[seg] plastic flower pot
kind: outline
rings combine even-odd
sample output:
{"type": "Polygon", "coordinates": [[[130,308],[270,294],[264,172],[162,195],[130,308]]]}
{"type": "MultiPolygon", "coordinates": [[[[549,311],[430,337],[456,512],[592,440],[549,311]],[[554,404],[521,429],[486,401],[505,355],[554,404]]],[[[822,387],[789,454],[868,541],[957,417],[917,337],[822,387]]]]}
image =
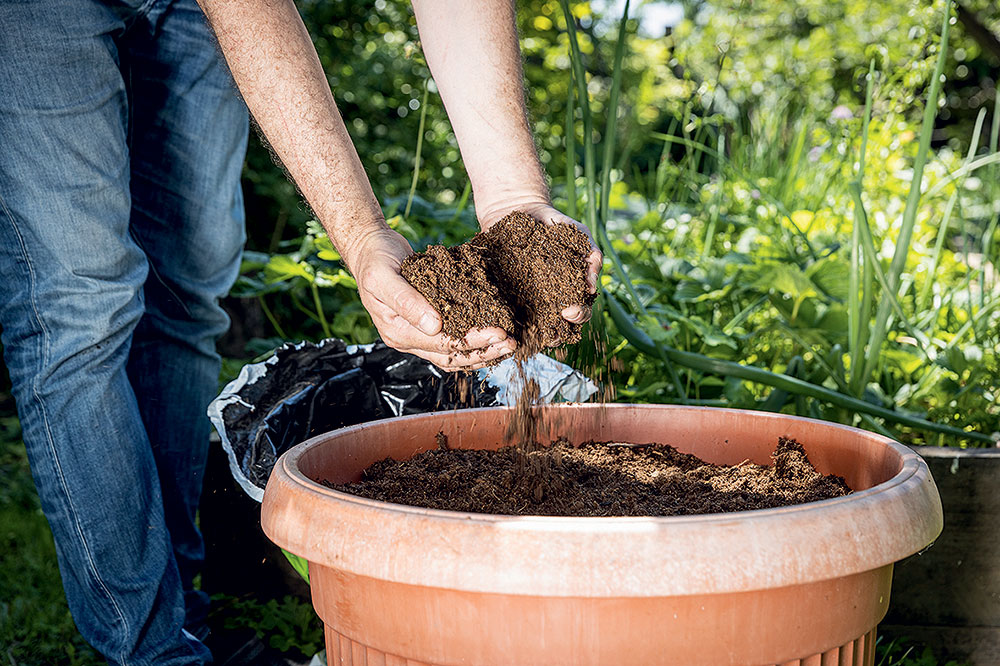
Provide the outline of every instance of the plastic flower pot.
{"type": "Polygon", "coordinates": [[[872,665],[876,627],[888,608],[893,563],[926,547],[942,530],[941,502],[926,464],[906,447],[873,433],[839,425],[769,413],[652,405],[572,405],[545,407],[543,432],[575,441],[598,440],[670,444],[715,463],[768,462],[780,435],[799,439],[819,472],[841,474],[856,492],[841,498],[784,508],[699,516],[628,518],[516,517],[423,509],[370,500],[330,490],[315,480],[355,481],[366,466],[387,457],[404,459],[436,445],[435,433],[444,432],[452,449],[501,447],[511,411],[504,407],[402,417],[346,428],[313,438],[287,452],[273,468],[262,503],[262,528],[275,543],[308,560],[314,606],[325,626],[329,664],[673,664],[692,666],[777,664],[872,665]]]}

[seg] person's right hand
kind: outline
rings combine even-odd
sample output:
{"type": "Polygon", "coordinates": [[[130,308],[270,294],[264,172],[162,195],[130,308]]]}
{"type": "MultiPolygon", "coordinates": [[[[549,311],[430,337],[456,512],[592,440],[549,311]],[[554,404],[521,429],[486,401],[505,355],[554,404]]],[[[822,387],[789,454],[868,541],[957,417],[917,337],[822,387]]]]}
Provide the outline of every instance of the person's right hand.
{"type": "Polygon", "coordinates": [[[444,334],[440,317],[423,296],[400,275],[401,261],[413,251],[403,237],[391,229],[382,228],[368,233],[350,246],[344,257],[358,285],[361,300],[386,344],[400,351],[416,355],[449,372],[478,369],[495,360],[513,353],[516,344],[502,328],[473,329],[461,340],[456,340],[444,334]]]}

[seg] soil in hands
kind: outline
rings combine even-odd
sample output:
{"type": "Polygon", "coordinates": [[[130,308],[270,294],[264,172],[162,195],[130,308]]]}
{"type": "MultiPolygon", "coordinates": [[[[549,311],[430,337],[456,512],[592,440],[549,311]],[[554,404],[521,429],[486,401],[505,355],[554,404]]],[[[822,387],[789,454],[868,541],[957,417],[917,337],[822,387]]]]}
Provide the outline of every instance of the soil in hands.
{"type": "Polygon", "coordinates": [[[568,306],[578,304],[589,307],[594,299],[587,285],[587,258],[591,251],[590,240],[579,229],[567,224],[546,224],[523,212],[515,211],[464,244],[453,247],[431,246],[424,252],[408,256],[401,265],[401,275],[422,294],[442,317],[444,333],[460,341],[473,328],[500,327],[518,343],[517,357],[525,358],[547,347],[579,341],[581,326],[564,319],[559,313],[568,306]]]}
{"type": "Polygon", "coordinates": [[[335,489],[373,499],[414,506],[470,512],[515,515],[590,516],[664,516],[731,512],[784,506],[843,496],[852,492],[842,477],[817,473],[798,441],[780,438],[769,466],[745,462],[735,466],[715,465],[662,444],[633,445],[589,442],[576,447],[563,440],[529,451],[511,446],[496,450],[448,450],[446,436],[438,434],[438,447],[401,462],[386,459],[367,468],[357,484],[326,484],[335,489]],[[531,474],[544,476],[545,492],[539,497],[535,485],[523,483],[526,464],[531,474]]]}

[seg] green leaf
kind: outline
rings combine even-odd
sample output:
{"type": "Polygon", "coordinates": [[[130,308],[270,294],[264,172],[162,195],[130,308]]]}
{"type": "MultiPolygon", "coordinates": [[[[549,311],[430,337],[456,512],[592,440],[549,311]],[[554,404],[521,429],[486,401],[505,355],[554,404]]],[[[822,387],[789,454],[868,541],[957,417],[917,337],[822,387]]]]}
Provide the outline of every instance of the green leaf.
{"type": "Polygon", "coordinates": [[[836,256],[832,255],[814,263],[807,269],[806,274],[817,287],[823,292],[839,302],[846,302],[849,296],[850,264],[836,256]]]}
{"type": "Polygon", "coordinates": [[[270,260],[264,269],[265,281],[269,283],[279,282],[296,278],[301,278],[311,283],[315,280],[315,274],[313,269],[309,264],[304,261],[296,261],[288,255],[275,255],[270,260]]]}
{"type": "Polygon", "coordinates": [[[698,317],[687,317],[684,321],[691,326],[707,345],[714,347],[719,346],[725,346],[735,350],[737,349],[737,345],[731,336],[725,334],[722,330],[698,317]]]}
{"type": "Polygon", "coordinates": [[[788,296],[797,300],[805,297],[817,295],[815,286],[808,276],[796,266],[787,263],[770,264],[757,270],[757,279],[753,282],[753,286],[764,291],[771,291],[788,296]]]}
{"type": "Polygon", "coordinates": [[[675,327],[671,327],[665,324],[661,324],[656,318],[651,315],[641,315],[638,322],[642,330],[653,340],[657,342],[666,342],[672,339],[677,335],[677,331],[675,327]]]}

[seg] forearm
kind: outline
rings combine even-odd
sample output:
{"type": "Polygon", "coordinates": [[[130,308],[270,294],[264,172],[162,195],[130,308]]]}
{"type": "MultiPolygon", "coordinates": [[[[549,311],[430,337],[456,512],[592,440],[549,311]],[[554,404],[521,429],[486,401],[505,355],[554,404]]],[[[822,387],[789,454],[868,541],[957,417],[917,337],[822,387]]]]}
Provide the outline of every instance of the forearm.
{"type": "Polygon", "coordinates": [[[548,202],[549,195],[528,122],[524,96],[523,75],[512,0],[413,0],[423,50],[453,126],[471,182],[480,220],[510,211],[497,209],[502,206],[548,202]]]}
{"type": "Polygon", "coordinates": [[[326,229],[330,237],[350,266],[354,253],[352,249],[366,234],[384,227],[383,217],[360,160],[337,109],[326,78],[308,34],[291,0],[198,0],[217,35],[220,46],[248,108],[275,151],[326,229]]]}

